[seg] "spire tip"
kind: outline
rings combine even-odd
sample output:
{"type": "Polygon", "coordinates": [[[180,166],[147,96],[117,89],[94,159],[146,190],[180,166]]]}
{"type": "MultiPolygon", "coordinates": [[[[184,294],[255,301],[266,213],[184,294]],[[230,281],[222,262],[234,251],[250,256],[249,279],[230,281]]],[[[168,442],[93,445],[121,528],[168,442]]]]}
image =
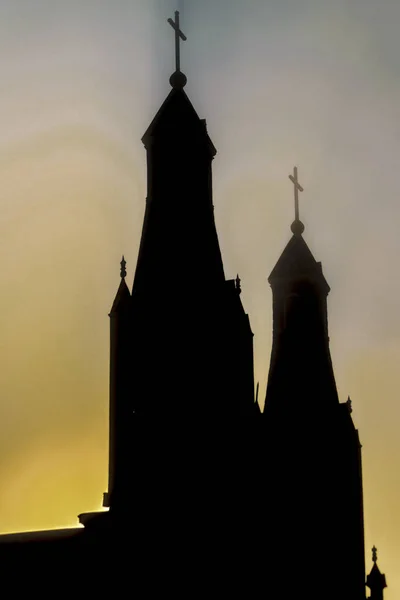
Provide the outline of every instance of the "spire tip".
{"type": "Polygon", "coordinates": [[[126,263],[125,259],[123,254],[122,259],[120,264],[121,268],[120,272],[120,276],[123,280],[125,278],[127,274],[126,269],[126,263]]]}
{"type": "Polygon", "coordinates": [[[242,290],[241,289],[241,280],[238,274],[237,275],[235,282],[235,286],[238,293],[240,295],[242,290]]]}

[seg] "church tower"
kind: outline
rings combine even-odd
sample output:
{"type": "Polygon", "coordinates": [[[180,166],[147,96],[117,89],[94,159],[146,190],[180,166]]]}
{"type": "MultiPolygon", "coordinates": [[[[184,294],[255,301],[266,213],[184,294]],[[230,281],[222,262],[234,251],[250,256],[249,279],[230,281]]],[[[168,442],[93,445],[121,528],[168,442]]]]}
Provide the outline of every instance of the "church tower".
{"type": "Polygon", "coordinates": [[[253,337],[248,316],[242,307],[240,279],[226,281],[215,223],[212,190],[212,162],[217,152],[208,134],[205,120],[199,118],[185,91],[186,77],[180,70],[180,41],[186,39],[180,28],[178,11],[169,21],[176,34],[176,70],[170,79],[172,89],[142,138],[147,154],[147,197],[141,241],[132,291],[125,284],[126,264],[122,262],[121,281],[110,315],[111,331],[110,395],[110,454],[109,489],[105,499],[106,505],[133,501],[128,489],[135,476],[139,437],[143,435],[145,417],[163,421],[163,435],[169,435],[176,440],[176,427],[182,432],[182,422],[195,419],[197,423],[209,423],[221,416],[250,416],[255,413],[253,367],[253,337]]]}
{"type": "Polygon", "coordinates": [[[329,348],[327,298],[330,288],[323,274],[321,263],[316,261],[303,237],[304,226],[299,217],[298,194],[301,190],[296,169],[290,177],[295,187],[295,220],[291,226],[292,236],[269,277],[273,295],[273,343],[264,412],[266,423],[266,466],[267,480],[273,492],[269,496],[265,507],[266,535],[272,543],[273,555],[268,558],[269,565],[273,561],[277,573],[281,572],[283,580],[282,597],[289,597],[305,573],[311,572],[312,588],[306,592],[310,598],[319,597],[346,600],[365,600],[365,585],[361,450],[358,434],[351,417],[351,402],[339,403],[329,348]],[[293,579],[285,579],[289,549],[296,542],[301,548],[291,560],[293,579]]]}

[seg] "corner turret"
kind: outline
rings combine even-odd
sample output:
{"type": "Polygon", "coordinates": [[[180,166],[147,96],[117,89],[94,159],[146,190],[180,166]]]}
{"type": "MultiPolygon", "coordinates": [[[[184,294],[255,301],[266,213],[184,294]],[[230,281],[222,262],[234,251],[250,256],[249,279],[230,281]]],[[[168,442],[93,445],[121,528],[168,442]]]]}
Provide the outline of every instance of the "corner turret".
{"type": "Polygon", "coordinates": [[[103,506],[111,507],[114,503],[124,470],[124,463],[126,459],[127,435],[126,429],[128,420],[129,403],[128,398],[128,380],[129,368],[128,361],[130,353],[131,296],[125,280],[126,274],[126,262],[123,256],[120,264],[121,268],[120,273],[121,281],[109,315],[110,319],[110,401],[109,408],[110,414],[109,437],[109,467],[108,492],[104,494],[103,506]]]}

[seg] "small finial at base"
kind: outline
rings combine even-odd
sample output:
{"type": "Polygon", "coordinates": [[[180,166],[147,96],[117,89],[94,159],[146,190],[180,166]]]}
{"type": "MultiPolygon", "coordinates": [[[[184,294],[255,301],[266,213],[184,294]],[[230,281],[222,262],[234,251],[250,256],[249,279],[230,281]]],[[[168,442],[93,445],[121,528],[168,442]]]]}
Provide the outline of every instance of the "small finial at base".
{"type": "Polygon", "coordinates": [[[124,258],[124,256],[122,256],[122,259],[120,264],[121,268],[120,273],[121,278],[123,279],[126,277],[127,273],[126,268],[126,264],[127,264],[124,258]]]}
{"type": "Polygon", "coordinates": [[[242,290],[241,289],[241,280],[238,274],[237,277],[235,281],[235,286],[238,293],[240,295],[242,290]]]}
{"type": "Polygon", "coordinates": [[[170,80],[170,84],[173,89],[177,89],[179,90],[184,88],[187,82],[187,78],[183,72],[179,71],[175,71],[171,76],[169,82],[170,80]]]}
{"type": "Polygon", "coordinates": [[[297,219],[292,223],[291,227],[291,231],[292,231],[294,235],[300,235],[304,232],[305,228],[304,224],[299,220],[297,219]]]}
{"type": "Polygon", "coordinates": [[[347,407],[350,414],[353,412],[352,406],[352,402],[350,396],[348,396],[348,398],[346,402],[347,407]]]}

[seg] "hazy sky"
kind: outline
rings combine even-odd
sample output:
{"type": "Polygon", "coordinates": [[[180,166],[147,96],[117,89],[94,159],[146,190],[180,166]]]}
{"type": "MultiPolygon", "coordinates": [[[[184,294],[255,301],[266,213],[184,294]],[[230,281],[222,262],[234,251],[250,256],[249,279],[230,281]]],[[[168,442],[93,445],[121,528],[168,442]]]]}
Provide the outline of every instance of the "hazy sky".
{"type": "Polygon", "coordinates": [[[2,364],[0,375],[0,531],[75,525],[77,513],[98,509],[107,484],[108,373],[108,315],[119,281],[119,261],[123,252],[128,260],[129,284],[133,277],[145,203],[145,154],[140,139],[169,90],[168,78],[174,68],[173,32],[166,21],[177,7],[182,11],[181,25],[189,39],[182,47],[182,68],[188,76],[187,92],[200,116],[207,119],[208,131],[219,152],[214,162],[215,213],[227,278],[241,275],[244,301],[255,334],[256,376],[264,397],[271,344],[271,292],[266,280],[289,237],[293,214],[293,191],[287,175],[297,163],[302,186],[300,215],[306,226],[305,238],[331,286],[329,317],[332,354],[341,401],[350,395],[363,447],[367,568],[371,568],[370,546],[378,546],[380,566],[388,578],[387,600],[400,597],[400,470],[400,400],[400,317],[398,310],[400,291],[400,204],[399,200],[400,144],[400,2],[394,0],[93,0],[0,0],[0,353],[2,364]]]}

